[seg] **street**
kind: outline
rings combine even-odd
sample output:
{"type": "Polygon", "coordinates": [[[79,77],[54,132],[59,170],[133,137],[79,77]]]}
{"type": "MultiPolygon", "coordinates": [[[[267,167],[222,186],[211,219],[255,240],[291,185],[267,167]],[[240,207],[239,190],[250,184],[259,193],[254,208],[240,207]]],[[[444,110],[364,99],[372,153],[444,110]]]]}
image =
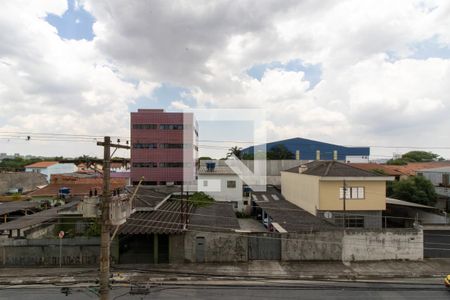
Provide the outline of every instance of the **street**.
{"type": "MultiPolygon", "coordinates": [[[[435,300],[444,299],[449,299],[449,293],[441,284],[419,284],[409,283],[405,284],[389,283],[360,283],[338,282],[312,282],[296,284],[278,284],[259,282],[250,282],[246,285],[242,284],[230,285],[164,285],[152,286],[148,295],[130,295],[130,289],[125,287],[114,287],[111,293],[111,299],[225,299],[328,299],[363,299],[367,300],[376,299],[431,299],[435,300]]],[[[69,287],[69,292],[67,296],[61,292],[64,287],[46,286],[24,286],[19,288],[3,287],[0,291],[0,299],[48,300],[57,299],[97,299],[96,288],[78,287],[69,287]]]]}

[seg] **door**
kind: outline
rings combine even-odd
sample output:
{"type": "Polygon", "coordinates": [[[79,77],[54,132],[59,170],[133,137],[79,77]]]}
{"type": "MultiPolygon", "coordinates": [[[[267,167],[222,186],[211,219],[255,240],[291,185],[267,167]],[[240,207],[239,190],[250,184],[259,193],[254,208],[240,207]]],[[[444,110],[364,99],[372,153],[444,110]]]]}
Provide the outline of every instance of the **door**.
{"type": "Polygon", "coordinates": [[[203,237],[196,237],[196,262],[205,262],[205,238],[203,237]]]}
{"type": "Polygon", "coordinates": [[[248,242],[249,250],[249,260],[281,260],[281,242],[279,234],[266,234],[256,235],[252,234],[249,238],[249,244],[248,242]]]}

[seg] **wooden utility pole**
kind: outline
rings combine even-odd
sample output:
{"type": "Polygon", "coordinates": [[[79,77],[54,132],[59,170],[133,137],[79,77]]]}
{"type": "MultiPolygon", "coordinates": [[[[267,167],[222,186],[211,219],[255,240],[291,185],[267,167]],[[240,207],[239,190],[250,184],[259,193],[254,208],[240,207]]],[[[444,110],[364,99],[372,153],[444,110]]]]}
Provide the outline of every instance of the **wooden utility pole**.
{"type": "Polygon", "coordinates": [[[100,263],[100,272],[99,276],[100,288],[100,299],[105,300],[109,300],[109,288],[110,266],[110,244],[111,240],[110,235],[111,231],[110,214],[111,193],[110,188],[110,173],[111,151],[111,147],[127,149],[131,148],[128,146],[117,144],[111,144],[111,139],[109,136],[105,136],[103,142],[97,142],[97,145],[104,147],[103,172],[103,193],[101,209],[101,230],[100,263]]]}

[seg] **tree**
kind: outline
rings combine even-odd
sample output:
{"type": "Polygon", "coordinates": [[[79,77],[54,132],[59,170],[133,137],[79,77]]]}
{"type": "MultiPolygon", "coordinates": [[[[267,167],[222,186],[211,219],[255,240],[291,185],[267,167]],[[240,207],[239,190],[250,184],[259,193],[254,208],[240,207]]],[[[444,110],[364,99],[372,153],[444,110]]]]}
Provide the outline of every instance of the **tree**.
{"type": "Polygon", "coordinates": [[[410,162],[423,162],[440,161],[444,160],[442,157],[437,154],[431,152],[423,151],[410,151],[410,152],[403,154],[401,158],[396,159],[392,159],[387,162],[387,164],[392,165],[405,165],[410,162]]]}
{"type": "Polygon", "coordinates": [[[232,156],[233,155],[234,155],[238,158],[241,158],[242,150],[242,148],[237,146],[234,146],[229,149],[226,157],[228,158],[232,156]]]}
{"type": "Polygon", "coordinates": [[[196,192],[189,196],[188,202],[193,204],[195,208],[196,207],[199,207],[208,206],[214,203],[215,199],[210,196],[206,194],[203,192],[196,192]]]}
{"type": "Polygon", "coordinates": [[[198,158],[199,162],[201,160],[212,160],[212,158],[211,157],[203,156],[204,157],[200,157],[198,158]]]}
{"type": "Polygon", "coordinates": [[[293,153],[287,149],[284,145],[279,145],[272,147],[267,153],[267,159],[276,160],[288,159],[292,159],[295,157],[293,153]]]}
{"type": "Polygon", "coordinates": [[[422,176],[412,176],[407,179],[401,180],[397,182],[393,182],[392,189],[392,197],[398,199],[431,206],[435,204],[437,200],[437,195],[434,188],[433,184],[429,180],[422,176]]]}

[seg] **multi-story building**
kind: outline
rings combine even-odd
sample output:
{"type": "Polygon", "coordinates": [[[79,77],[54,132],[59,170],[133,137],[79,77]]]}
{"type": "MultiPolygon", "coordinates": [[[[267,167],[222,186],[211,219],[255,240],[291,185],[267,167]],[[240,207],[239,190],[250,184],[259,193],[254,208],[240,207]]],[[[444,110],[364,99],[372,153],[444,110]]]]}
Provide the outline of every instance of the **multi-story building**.
{"type": "Polygon", "coordinates": [[[170,112],[166,112],[162,109],[138,109],[138,112],[131,112],[131,180],[132,184],[136,184],[143,178],[143,185],[165,185],[172,184],[179,185],[187,181],[195,180],[195,164],[197,157],[198,148],[197,144],[198,140],[198,127],[196,122],[192,113],[170,112]]]}

